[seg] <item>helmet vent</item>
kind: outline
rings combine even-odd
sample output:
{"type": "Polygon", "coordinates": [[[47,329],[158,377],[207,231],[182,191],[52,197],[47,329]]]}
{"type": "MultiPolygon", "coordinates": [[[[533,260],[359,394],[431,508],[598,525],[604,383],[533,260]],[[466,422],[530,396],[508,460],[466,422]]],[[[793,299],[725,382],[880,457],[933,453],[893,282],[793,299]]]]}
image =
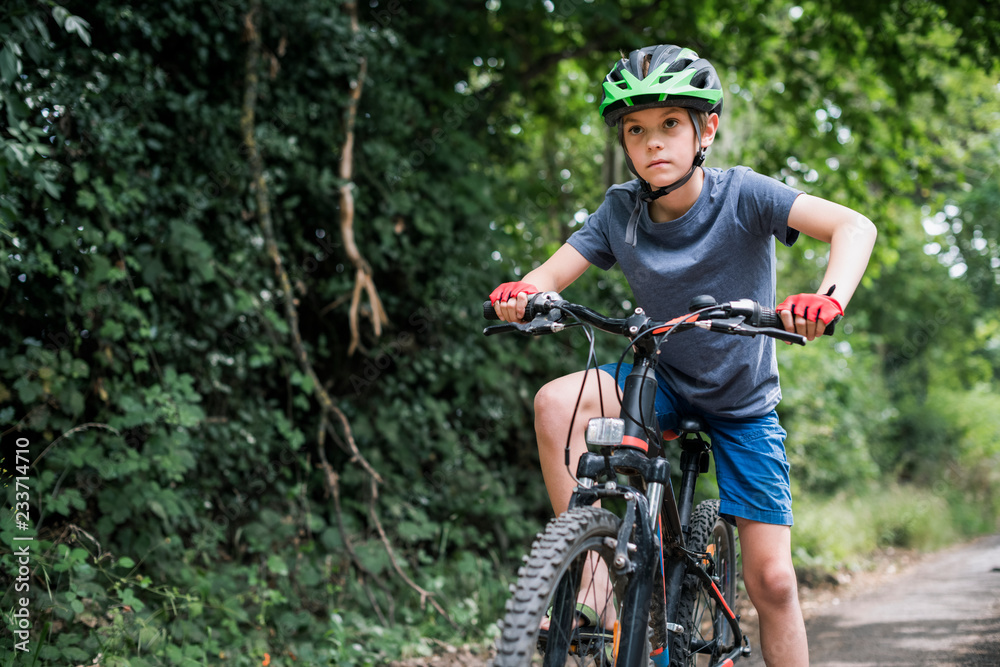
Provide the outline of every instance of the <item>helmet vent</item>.
{"type": "Polygon", "coordinates": [[[627,113],[657,106],[676,106],[712,113],[722,113],[723,94],[720,80],[710,62],[701,58],[693,50],[672,45],[659,45],[635,50],[618,62],[604,80],[604,96],[599,109],[607,125],[614,126],[627,113]]]}

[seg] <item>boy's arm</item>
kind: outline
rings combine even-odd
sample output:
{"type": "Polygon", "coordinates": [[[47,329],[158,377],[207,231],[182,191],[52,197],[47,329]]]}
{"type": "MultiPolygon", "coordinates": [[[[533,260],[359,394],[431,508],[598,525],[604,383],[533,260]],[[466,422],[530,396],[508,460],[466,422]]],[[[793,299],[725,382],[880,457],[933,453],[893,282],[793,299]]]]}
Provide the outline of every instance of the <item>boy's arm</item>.
{"type": "MultiPolygon", "coordinates": [[[[794,202],[789,213],[788,226],[816,239],[831,244],[829,260],[818,294],[827,294],[831,287],[835,286],[833,297],[845,309],[860,282],[868,263],[877,234],[874,224],[866,217],[847,207],[813,196],[802,194],[794,202]]],[[[780,310],[786,329],[791,329],[793,324],[796,331],[811,340],[822,333],[825,326],[822,322],[808,321],[798,313],[793,317],[790,310],[780,310]]]]}
{"type": "MultiPolygon", "coordinates": [[[[591,264],[570,244],[563,244],[546,262],[523,277],[522,282],[533,287],[538,291],[561,291],[571,284],[584,273],[591,264]]],[[[494,300],[494,308],[501,320],[508,321],[519,321],[523,318],[529,292],[521,292],[515,296],[505,301],[494,300]]]]}

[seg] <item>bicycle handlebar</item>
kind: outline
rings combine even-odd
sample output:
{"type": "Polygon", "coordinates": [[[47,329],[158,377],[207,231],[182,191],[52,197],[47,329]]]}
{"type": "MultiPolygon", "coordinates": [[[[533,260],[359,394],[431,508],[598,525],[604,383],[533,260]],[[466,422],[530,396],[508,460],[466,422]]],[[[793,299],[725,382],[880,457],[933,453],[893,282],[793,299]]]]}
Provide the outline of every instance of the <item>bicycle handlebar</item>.
{"type": "MultiPolygon", "coordinates": [[[[652,330],[654,334],[678,331],[698,327],[721,333],[749,336],[764,335],[780,340],[805,345],[805,338],[797,333],[785,331],[781,318],[774,309],[765,307],[750,299],[742,299],[718,304],[712,296],[700,296],[692,300],[690,313],[666,322],[654,322],[644,317],[641,309],[637,309],[635,316],[624,318],[609,318],[589,308],[563,300],[557,292],[543,292],[529,296],[524,323],[508,323],[489,327],[483,332],[488,335],[517,331],[527,335],[536,335],[554,333],[568,327],[586,323],[606,332],[634,337],[642,331],[652,330]],[[564,322],[563,310],[575,317],[575,321],[564,322]],[[634,320],[637,315],[642,321],[634,320]]],[[[487,300],[483,305],[483,315],[486,320],[500,320],[491,303],[487,300]]],[[[824,335],[833,335],[839,316],[824,330],[824,335]]]]}

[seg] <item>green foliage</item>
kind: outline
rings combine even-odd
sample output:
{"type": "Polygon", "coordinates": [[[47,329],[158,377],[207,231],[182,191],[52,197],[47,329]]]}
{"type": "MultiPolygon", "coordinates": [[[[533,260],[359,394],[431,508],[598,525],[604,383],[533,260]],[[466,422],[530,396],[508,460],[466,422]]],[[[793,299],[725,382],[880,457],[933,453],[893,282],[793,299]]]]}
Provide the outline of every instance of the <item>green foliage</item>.
{"type": "Polygon", "coordinates": [[[796,524],[793,533],[793,556],[797,566],[809,570],[855,569],[864,566],[867,558],[877,550],[895,547],[928,551],[995,529],[995,515],[984,514],[978,497],[945,478],[928,487],[890,483],[860,487],[833,495],[813,495],[799,501],[795,511],[796,524]]]}
{"type": "MultiPolygon", "coordinates": [[[[865,516],[863,549],[878,544],[937,544],[920,531],[950,522],[957,536],[991,527],[998,513],[997,442],[995,391],[1000,360],[995,306],[997,174],[978,166],[996,163],[995,8],[975,3],[804,3],[800,9],[762,2],[672,6],[646,2],[363,3],[357,37],[342,4],[313,0],[264,2],[256,137],[263,159],[279,248],[294,288],[284,294],[259,227],[241,122],[246,64],[245,2],[180,0],[133,3],[13,0],[0,20],[0,294],[6,336],[0,344],[0,410],[5,454],[15,437],[30,441],[34,542],[31,590],[33,664],[178,665],[214,663],[371,665],[433,650],[436,642],[490,638],[520,556],[548,516],[531,426],[531,393],[546,380],[584,366],[588,345],[578,333],[536,340],[482,338],[479,304],[497,282],[525,273],[556,249],[622,174],[618,150],[596,113],[600,82],[616,49],[661,41],[692,45],[715,59],[727,82],[726,115],[712,164],[742,163],[867,213],[882,229],[877,258],[838,338],[781,353],[786,423],[807,559],[845,558],[811,529],[810,516],[835,514],[838,502],[809,505],[808,494],[864,490],[874,480],[950,485],[908,514],[904,500],[883,503],[886,513],[865,516]],[[377,338],[362,311],[362,349],[349,356],[348,302],[356,279],[340,233],[339,164],[345,137],[344,112],[362,54],[367,66],[354,135],[355,233],[388,313],[389,325],[377,338]],[[301,369],[283,306],[296,301],[304,347],[320,381],[352,424],[354,444],[384,480],[376,490],[347,447],[326,436],[312,378],[301,369]],[[447,620],[408,585],[400,572],[442,604],[447,620]],[[337,476],[341,511],[335,509],[323,455],[337,476]]],[[[606,311],[632,308],[630,289],[615,273],[588,272],[567,295],[606,311]]],[[[826,261],[819,244],[779,250],[781,290],[810,289],[826,261]]],[[[18,531],[9,512],[0,517],[0,542],[9,550],[18,531]]],[[[617,359],[621,345],[601,338],[600,361],[617,359]]]]}
{"type": "Polygon", "coordinates": [[[873,453],[881,447],[888,432],[887,424],[893,416],[888,390],[877,385],[879,379],[872,358],[858,355],[853,345],[865,343],[861,335],[841,335],[842,339],[834,345],[814,344],[803,349],[779,348],[779,367],[783,388],[783,402],[779,406],[781,421],[789,435],[786,441],[786,450],[795,481],[804,491],[826,493],[839,489],[863,486],[880,474],[873,453]]]}
{"type": "MultiPolygon", "coordinates": [[[[371,664],[454,630],[395,577],[388,555],[368,522],[368,482],[342,451],[326,452],[343,481],[343,533],[315,466],[318,420],[309,379],[296,367],[281,295],[251,218],[245,158],[238,131],[243,74],[242,5],[177,1],[120,8],[108,2],[84,8],[71,36],[51,31],[38,68],[19,70],[21,95],[33,90],[20,125],[8,123],[3,253],[4,301],[17,320],[2,351],[4,415],[41,455],[33,482],[41,547],[32,586],[39,664],[83,663],[101,653],[103,664],[261,663],[265,653],[317,664],[371,664]],[[359,581],[344,546],[349,541],[383,588],[359,581]],[[369,589],[387,616],[358,616],[369,589]],[[83,526],[85,548],[65,549],[74,526],[83,526]],[[85,422],[104,425],[70,433],[47,449],[41,445],[85,422]],[[135,564],[128,575],[109,568],[107,559],[135,564]],[[51,136],[47,163],[33,146],[51,136]],[[89,24],[94,46],[80,40],[89,24]],[[384,621],[401,629],[385,637],[384,621]]],[[[364,355],[345,361],[346,307],[319,312],[351,287],[337,228],[334,169],[343,134],[340,116],[357,53],[344,47],[348,19],[320,3],[268,7],[264,42],[276,74],[264,80],[258,131],[268,170],[282,249],[296,285],[308,353],[354,423],[357,443],[387,480],[376,508],[384,515],[403,570],[441,599],[461,628],[487,627],[502,604],[503,585],[480,582],[534,531],[521,517],[537,504],[537,492],[501,505],[494,503],[521,474],[490,462],[527,418],[513,388],[483,382],[489,353],[468,320],[482,293],[488,201],[465,160],[487,155],[463,127],[481,103],[450,89],[465,69],[427,71],[422,81],[394,68],[396,58],[416,58],[425,46],[399,41],[407,30],[422,34],[420,19],[404,11],[390,17],[393,28],[368,34],[361,45],[371,68],[358,130],[357,181],[358,226],[391,316],[391,330],[364,355]],[[422,161],[400,184],[386,177],[386,165],[422,161]],[[412,389],[429,385],[438,398],[414,403],[412,389]],[[455,269],[444,276],[430,258],[455,257],[455,269]]],[[[27,26],[50,20],[26,3],[27,26]]]]}

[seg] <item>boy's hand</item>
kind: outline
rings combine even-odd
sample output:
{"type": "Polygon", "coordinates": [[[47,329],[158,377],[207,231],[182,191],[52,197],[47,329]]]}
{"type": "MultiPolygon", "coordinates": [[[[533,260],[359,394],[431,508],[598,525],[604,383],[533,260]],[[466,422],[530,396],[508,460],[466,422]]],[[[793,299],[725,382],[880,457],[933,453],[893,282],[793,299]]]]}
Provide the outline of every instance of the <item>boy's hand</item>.
{"type": "Polygon", "coordinates": [[[489,300],[493,305],[498,317],[502,320],[510,322],[520,322],[524,317],[528,296],[540,292],[535,286],[524,282],[519,281],[501,284],[491,293],[489,300]]]}
{"type": "Polygon", "coordinates": [[[776,310],[781,318],[785,329],[803,335],[810,341],[823,334],[826,327],[835,317],[843,315],[843,310],[839,302],[831,296],[804,293],[790,296],[777,306],[776,310]]]}

